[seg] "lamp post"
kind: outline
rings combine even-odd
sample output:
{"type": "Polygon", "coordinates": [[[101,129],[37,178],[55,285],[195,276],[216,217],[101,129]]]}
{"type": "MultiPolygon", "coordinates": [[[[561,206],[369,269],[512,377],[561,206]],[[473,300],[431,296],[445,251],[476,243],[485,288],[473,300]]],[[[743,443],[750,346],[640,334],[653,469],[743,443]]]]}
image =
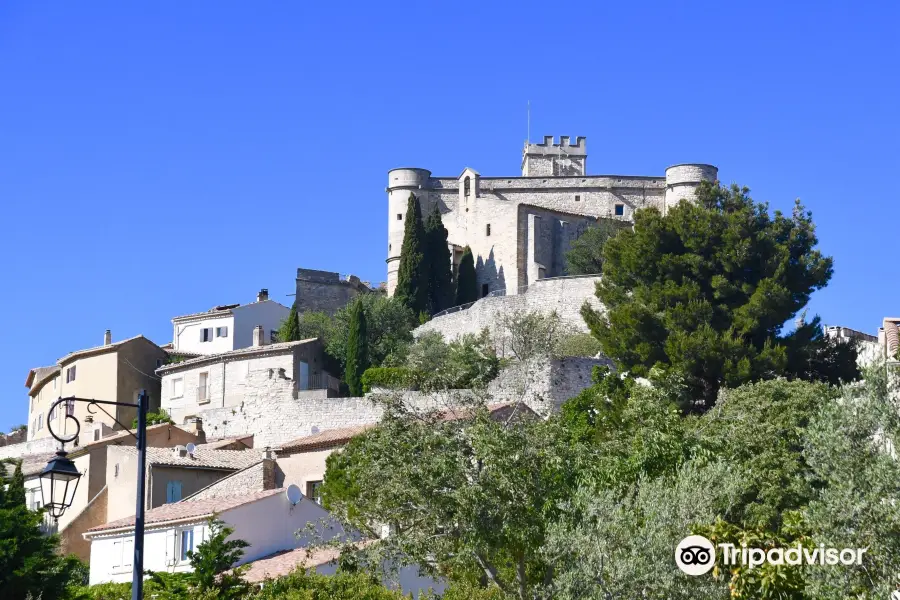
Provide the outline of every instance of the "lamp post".
{"type": "Polygon", "coordinates": [[[74,464],[67,456],[64,445],[77,439],[81,428],[80,421],[69,411],[75,402],[85,402],[89,413],[94,414],[94,409],[99,408],[122,427],[130,432],[130,427],[120,422],[101,405],[137,408],[137,427],[136,444],[138,452],[137,488],[134,541],[132,600],[141,600],[143,595],[143,557],[145,496],[146,432],[146,416],[149,406],[149,398],[143,389],[138,396],[137,404],[116,402],[72,397],[58,399],[49,409],[47,419],[47,427],[52,437],[61,442],[62,446],[54,458],[49,461],[40,475],[42,502],[52,517],[57,521],[72,504],[79,480],[81,476],[74,464]],[[62,437],[53,431],[50,416],[62,403],[66,404],[65,419],[71,419],[75,424],[75,432],[69,436],[62,437]]]}

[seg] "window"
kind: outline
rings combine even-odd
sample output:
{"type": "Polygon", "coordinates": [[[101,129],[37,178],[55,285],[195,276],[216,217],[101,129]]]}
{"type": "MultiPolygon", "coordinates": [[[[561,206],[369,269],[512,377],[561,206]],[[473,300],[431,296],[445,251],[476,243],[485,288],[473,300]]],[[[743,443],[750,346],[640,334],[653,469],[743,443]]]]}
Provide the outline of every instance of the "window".
{"type": "Polygon", "coordinates": [[[66,372],[66,382],[68,383],[76,380],[76,367],[74,364],[73,366],[67,369],[66,372]]]}
{"type": "Polygon", "coordinates": [[[226,326],[222,327],[217,327],[216,330],[216,337],[228,337],[228,328],[229,327],[226,326]]]}
{"type": "Polygon", "coordinates": [[[37,429],[42,431],[43,427],[43,413],[40,413],[37,418],[37,429]]]}
{"type": "Polygon", "coordinates": [[[489,285],[487,284],[482,284],[482,297],[486,297],[488,295],[489,291],[489,285]]]}
{"type": "Polygon", "coordinates": [[[125,539],[122,545],[122,556],[121,565],[124,569],[132,567],[134,551],[134,539],[125,539]]]}
{"type": "Polygon", "coordinates": [[[574,199],[578,203],[581,199],[580,195],[576,195],[575,194],[574,199]]]}
{"type": "Polygon", "coordinates": [[[119,473],[119,465],[117,462],[114,466],[114,477],[118,477],[119,473]]]}
{"type": "Polygon", "coordinates": [[[491,226],[492,225],[488,224],[486,226],[486,236],[490,236],[491,234],[491,226]]]}
{"type": "Polygon", "coordinates": [[[56,419],[56,411],[54,410],[49,413],[49,420],[52,421],[56,419]]]}
{"type": "Polygon", "coordinates": [[[53,388],[55,391],[56,387],[57,382],[55,378],[53,380],[53,388]]]}
{"type": "Polygon", "coordinates": [[[277,331],[275,330],[271,330],[270,333],[270,342],[271,344],[275,344],[279,342],[278,337],[277,331]]]}
{"type": "Polygon", "coordinates": [[[204,328],[199,332],[201,333],[200,340],[202,342],[208,342],[212,341],[213,335],[213,328],[204,328]]]}
{"type": "Polygon", "coordinates": [[[614,211],[615,210],[614,214],[617,216],[623,216],[624,214],[624,205],[622,204],[617,204],[616,203],[614,211]]]}
{"type": "Polygon", "coordinates": [[[183,378],[179,378],[172,379],[172,398],[178,398],[183,397],[183,378]]]}
{"type": "Polygon", "coordinates": [[[193,529],[189,529],[181,531],[180,558],[181,561],[188,561],[189,559],[188,552],[193,551],[194,547],[194,533],[193,529]]]}
{"type": "Polygon", "coordinates": [[[470,178],[469,176],[468,176],[464,178],[464,196],[468,197],[470,194],[471,189],[470,178]]]}
{"type": "Polygon", "coordinates": [[[208,372],[203,372],[199,374],[198,395],[198,402],[204,402],[209,400],[208,379],[208,372]]]}
{"type": "Polygon", "coordinates": [[[69,416],[74,416],[75,408],[75,404],[74,400],[70,399],[66,401],[66,414],[69,416]]]}
{"type": "Polygon", "coordinates": [[[160,368],[162,365],[162,359],[157,359],[156,362],[156,368],[160,368]]]}
{"type": "Polygon", "coordinates": [[[182,497],[182,482],[179,480],[172,480],[167,483],[166,492],[167,494],[166,503],[172,503],[180,501],[182,497]]]}
{"type": "Polygon", "coordinates": [[[117,541],[114,541],[113,544],[112,554],[111,567],[121,567],[122,552],[122,548],[123,544],[121,540],[117,541]]]}
{"type": "Polygon", "coordinates": [[[397,219],[398,221],[402,220],[402,213],[398,213],[397,215],[397,219]]]}
{"type": "Polygon", "coordinates": [[[306,489],[306,496],[317,504],[321,504],[321,488],[323,481],[321,480],[307,482],[306,489]]]}

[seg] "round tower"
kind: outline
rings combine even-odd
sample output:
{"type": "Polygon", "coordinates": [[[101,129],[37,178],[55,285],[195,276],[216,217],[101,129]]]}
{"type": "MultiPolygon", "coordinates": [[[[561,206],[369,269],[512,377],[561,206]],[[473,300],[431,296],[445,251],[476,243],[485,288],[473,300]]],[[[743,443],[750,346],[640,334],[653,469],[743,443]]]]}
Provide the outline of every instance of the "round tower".
{"type": "Polygon", "coordinates": [[[705,164],[679,164],[666,168],[666,186],[665,203],[667,209],[675,205],[682,199],[693,200],[696,189],[702,181],[716,181],[718,170],[716,166],[705,164]]]}
{"type": "Polygon", "coordinates": [[[401,247],[403,241],[407,206],[410,193],[414,193],[419,199],[424,212],[426,201],[423,191],[427,189],[431,174],[430,170],[417,168],[398,168],[389,171],[389,182],[386,189],[388,196],[388,237],[387,274],[387,291],[389,296],[393,295],[397,282],[401,247]]]}

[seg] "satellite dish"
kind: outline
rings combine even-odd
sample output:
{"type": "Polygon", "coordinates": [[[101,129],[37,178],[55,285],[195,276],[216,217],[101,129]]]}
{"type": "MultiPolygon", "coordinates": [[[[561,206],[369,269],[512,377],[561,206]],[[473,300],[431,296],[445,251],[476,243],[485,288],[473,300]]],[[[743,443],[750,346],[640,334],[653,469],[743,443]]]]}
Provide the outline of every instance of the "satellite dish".
{"type": "Polygon", "coordinates": [[[319,427],[317,426],[312,426],[311,429],[311,434],[315,434],[319,432],[319,427]]]}
{"type": "Polygon", "coordinates": [[[196,445],[192,443],[188,443],[185,447],[187,452],[192,455],[196,450],[196,445]]]}
{"type": "Polygon", "coordinates": [[[304,497],[300,489],[297,485],[291,484],[286,490],[286,496],[292,506],[296,505],[304,497]]]}

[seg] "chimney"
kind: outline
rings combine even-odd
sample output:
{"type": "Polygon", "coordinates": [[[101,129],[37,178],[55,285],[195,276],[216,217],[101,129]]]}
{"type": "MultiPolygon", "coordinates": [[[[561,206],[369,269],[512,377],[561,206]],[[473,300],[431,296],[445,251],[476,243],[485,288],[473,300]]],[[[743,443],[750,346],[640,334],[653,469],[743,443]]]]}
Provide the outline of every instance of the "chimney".
{"type": "Polygon", "coordinates": [[[264,288],[259,291],[259,292],[257,296],[257,302],[261,302],[266,301],[269,299],[268,289],[264,288]]]}
{"type": "Polygon", "coordinates": [[[199,417],[192,417],[187,420],[185,430],[197,436],[199,442],[204,444],[205,440],[205,433],[202,427],[202,419],[199,417]]]}
{"type": "Polygon", "coordinates": [[[253,331],[253,347],[259,347],[265,345],[264,330],[261,325],[257,325],[253,331]]]}
{"type": "Polygon", "coordinates": [[[110,329],[106,329],[104,335],[104,345],[111,345],[112,342],[111,331],[110,329]]]}

